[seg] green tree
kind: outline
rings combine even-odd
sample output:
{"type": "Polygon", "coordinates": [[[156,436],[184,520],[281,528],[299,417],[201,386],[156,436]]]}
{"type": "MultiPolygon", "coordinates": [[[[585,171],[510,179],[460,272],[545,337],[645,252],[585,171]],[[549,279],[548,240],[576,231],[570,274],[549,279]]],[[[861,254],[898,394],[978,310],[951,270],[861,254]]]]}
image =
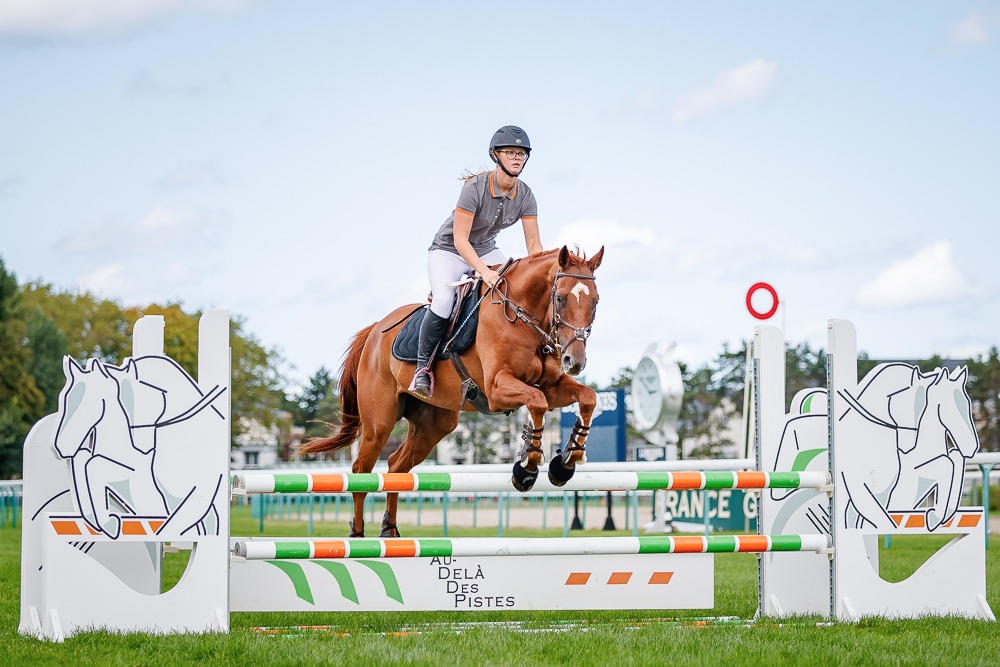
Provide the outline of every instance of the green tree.
{"type": "Polygon", "coordinates": [[[973,411],[982,450],[995,452],[1000,451],[1000,382],[1000,354],[994,345],[985,355],[980,355],[967,361],[970,376],[968,384],[970,398],[973,402],[973,411]]]}
{"type": "Polygon", "coordinates": [[[38,307],[44,315],[53,321],[67,341],[70,355],[77,360],[97,358],[105,362],[117,363],[131,352],[131,322],[116,302],[99,298],[91,294],[57,290],[51,285],[37,282],[24,285],[22,291],[25,305],[29,310],[38,307]]]}
{"type": "Polygon", "coordinates": [[[27,326],[23,301],[15,276],[7,272],[4,262],[0,258],[0,477],[7,478],[18,474],[22,467],[23,442],[33,424],[45,414],[45,398],[28,369],[31,358],[30,350],[25,344],[27,337],[27,326]]]}
{"type": "Polygon", "coordinates": [[[785,357],[785,409],[789,406],[794,395],[802,389],[825,387],[827,382],[826,355],[823,349],[814,350],[808,342],[795,345],[787,345],[785,357]]]}
{"type": "Polygon", "coordinates": [[[27,346],[29,353],[27,369],[45,398],[45,414],[56,412],[59,394],[65,382],[62,359],[70,351],[68,342],[55,323],[42,312],[41,308],[36,306],[29,315],[26,322],[27,346]]]}
{"type": "Polygon", "coordinates": [[[325,436],[329,431],[331,425],[336,426],[339,422],[340,403],[336,391],[336,379],[326,367],[322,366],[310,377],[308,385],[299,394],[289,398],[287,408],[292,415],[292,423],[304,426],[306,437],[325,436]]]}

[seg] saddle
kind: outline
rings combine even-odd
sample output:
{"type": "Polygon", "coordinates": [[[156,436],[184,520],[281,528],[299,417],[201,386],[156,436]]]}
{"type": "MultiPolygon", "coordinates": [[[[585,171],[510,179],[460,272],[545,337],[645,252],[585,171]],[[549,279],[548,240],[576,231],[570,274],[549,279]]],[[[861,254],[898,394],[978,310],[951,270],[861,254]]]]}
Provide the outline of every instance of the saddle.
{"type": "MultiPolygon", "coordinates": [[[[448,359],[451,354],[460,354],[469,348],[475,339],[478,322],[479,287],[482,280],[477,279],[460,285],[456,298],[456,303],[452,310],[448,327],[443,337],[443,344],[438,347],[435,360],[448,359]]],[[[408,315],[401,330],[394,340],[391,351],[394,358],[404,362],[415,363],[417,359],[417,349],[420,327],[429,306],[421,306],[408,315]]]]}
{"type": "MultiPolygon", "coordinates": [[[[479,305],[485,296],[480,294],[483,287],[481,277],[471,281],[465,281],[459,285],[447,330],[435,353],[435,361],[449,358],[462,381],[462,399],[459,409],[468,401],[482,414],[499,414],[490,411],[487,398],[472,378],[460,357],[461,353],[468,349],[474,341],[478,325],[479,305]]],[[[429,306],[420,306],[405,317],[403,328],[393,341],[391,353],[398,360],[411,363],[416,363],[420,326],[429,306]]],[[[514,264],[513,260],[509,259],[498,271],[501,276],[514,264]]],[[[398,326],[398,322],[385,331],[398,326]]]]}

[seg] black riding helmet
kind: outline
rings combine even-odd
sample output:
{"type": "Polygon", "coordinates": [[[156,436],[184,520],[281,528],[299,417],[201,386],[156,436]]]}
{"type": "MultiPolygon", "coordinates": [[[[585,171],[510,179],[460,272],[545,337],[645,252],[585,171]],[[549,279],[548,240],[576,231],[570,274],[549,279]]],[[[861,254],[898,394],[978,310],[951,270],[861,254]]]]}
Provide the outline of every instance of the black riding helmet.
{"type": "Polygon", "coordinates": [[[507,125],[502,127],[494,133],[489,146],[489,154],[491,158],[508,176],[515,177],[515,175],[510,173],[499,160],[495,153],[495,149],[508,147],[524,149],[527,153],[522,171],[530,156],[531,148],[530,141],[525,131],[519,127],[511,125],[507,125]]]}

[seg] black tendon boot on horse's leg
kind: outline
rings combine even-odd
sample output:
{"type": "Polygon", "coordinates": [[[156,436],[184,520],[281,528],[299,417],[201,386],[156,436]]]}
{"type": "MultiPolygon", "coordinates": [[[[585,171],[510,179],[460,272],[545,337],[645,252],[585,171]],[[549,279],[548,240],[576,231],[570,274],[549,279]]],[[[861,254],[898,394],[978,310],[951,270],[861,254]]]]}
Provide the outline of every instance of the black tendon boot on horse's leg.
{"type": "Polygon", "coordinates": [[[421,323],[419,335],[416,367],[413,379],[408,390],[421,397],[430,398],[433,394],[433,375],[430,369],[439,343],[448,324],[448,318],[438,316],[428,308],[421,323]]]}
{"type": "Polygon", "coordinates": [[[585,443],[590,427],[584,426],[578,416],[565,450],[557,450],[556,455],[550,462],[548,470],[549,481],[555,486],[562,487],[572,478],[575,472],[575,465],[566,467],[565,462],[570,460],[571,455],[575,452],[584,452],[584,459],[580,462],[585,462],[585,443]]]}
{"type": "Polygon", "coordinates": [[[398,530],[396,523],[392,522],[388,510],[384,514],[381,527],[380,537],[383,538],[399,537],[401,536],[398,530]]]}
{"type": "Polygon", "coordinates": [[[530,490],[535,484],[539,472],[537,466],[531,471],[522,464],[529,462],[529,454],[536,453],[544,457],[542,447],[534,442],[540,443],[543,428],[534,429],[531,423],[526,423],[521,434],[526,446],[518,453],[519,459],[513,466],[512,477],[512,484],[517,491],[524,492],[530,490]]]}

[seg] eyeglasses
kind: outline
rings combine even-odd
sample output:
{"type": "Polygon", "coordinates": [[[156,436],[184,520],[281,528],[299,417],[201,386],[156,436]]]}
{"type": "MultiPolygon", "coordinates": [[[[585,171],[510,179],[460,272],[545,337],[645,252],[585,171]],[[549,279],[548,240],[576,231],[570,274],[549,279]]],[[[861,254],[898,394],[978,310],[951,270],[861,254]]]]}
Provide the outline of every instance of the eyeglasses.
{"type": "Polygon", "coordinates": [[[504,154],[508,159],[522,159],[527,156],[527,152],[522,150],[506,150],[502,149],[497,152],[504,154]]]}

